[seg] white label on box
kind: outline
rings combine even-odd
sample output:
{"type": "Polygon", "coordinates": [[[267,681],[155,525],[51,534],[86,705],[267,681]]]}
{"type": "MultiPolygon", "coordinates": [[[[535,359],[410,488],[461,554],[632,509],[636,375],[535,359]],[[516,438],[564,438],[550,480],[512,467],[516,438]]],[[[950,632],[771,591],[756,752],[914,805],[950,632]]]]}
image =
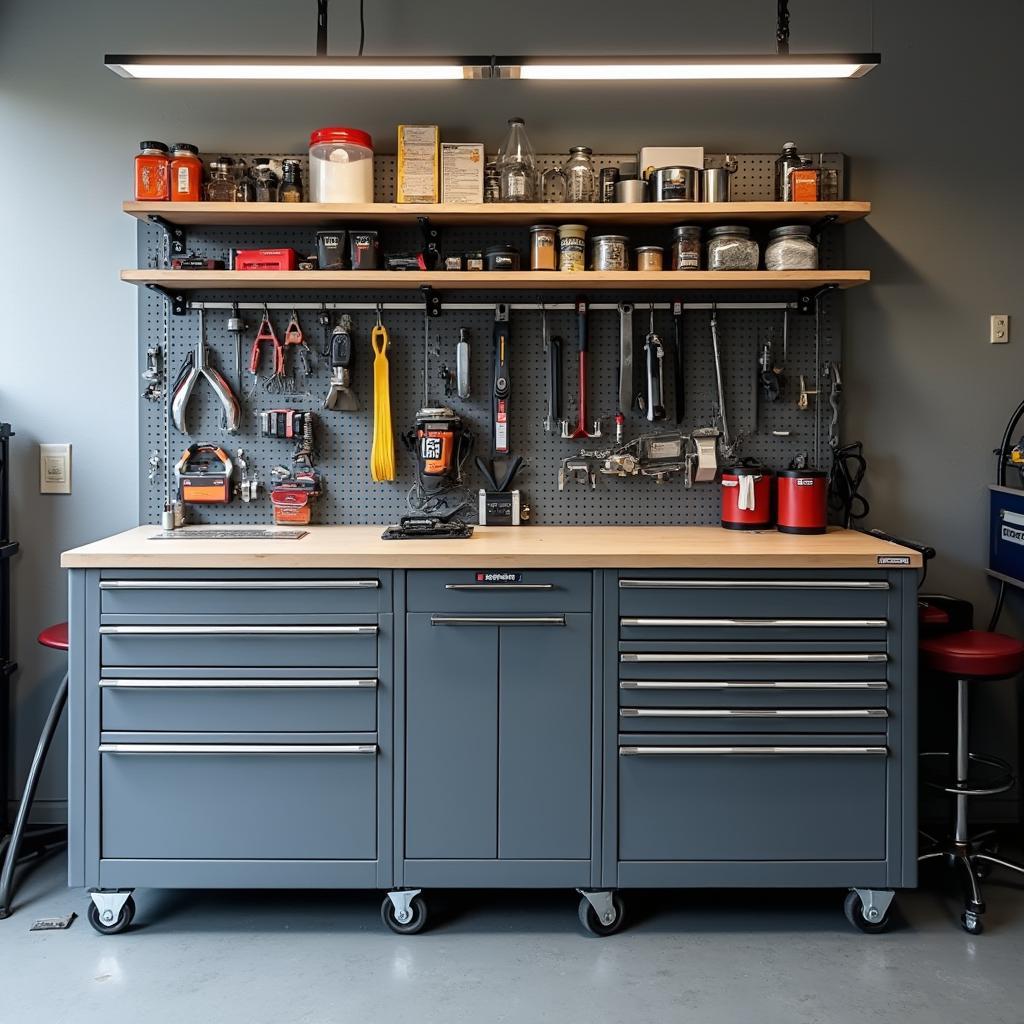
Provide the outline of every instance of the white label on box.
{"type": "Polygon", "coordinates": [[[484,147],[483,143],[441,143],[441,202],[446,203],[483,203],[484,147]]]}
{"type": "Polygon", "coordinates": [[[1024,530],[1004,524],[1001,529],[1001,540],[1014,544],[1024,546],[1024,530]]]}
{"type": "Polygon", "coordinates": [[[437,126],[400,125],[398,129],[398,176],[396,196],[398,202],[415,203],[435,203],[438,198],[437,142],[439,132],[437,126]]]}

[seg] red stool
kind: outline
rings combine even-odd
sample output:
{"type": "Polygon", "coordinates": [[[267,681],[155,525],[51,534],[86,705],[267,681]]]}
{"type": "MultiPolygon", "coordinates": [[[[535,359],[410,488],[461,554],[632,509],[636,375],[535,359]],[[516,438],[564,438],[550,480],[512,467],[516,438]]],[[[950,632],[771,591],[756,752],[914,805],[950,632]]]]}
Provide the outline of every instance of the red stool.
{"type": "MultiPolygon", "coordinates": [[[[21,848],[26,837],[27,821],[48,751],[67,700],[69,675],[65,672],[50,709],[36,748],[7,849],[0,878],[0,919],[9,917],[14,871],[19,861],[21,848]]],[[[60,827],[43,827],[31,837],[34,853],[47,852],[66,843],[66,828],[60,827]]],[[[38,635],[38,642],[43,646],[65,652],[69,649],[68,624],[64,622],[47,628],[38,635]]]]}
{"type": "MultiPolygon", "coordinates": [[[[965,909],[960,921],[966,931],[978,935],[983,929],[981,915],[986,911],[978,880],[989,865],[997,865],[1024,874],[1024,866],[996,856],[992,848],[986,849],[986,841],[991,833],[970,837],[967,814],[968,797],[1003,793],[1013,786],[1015,780],[1010,765],[1003,759],[969,752],[968,685],[970,681],[1008,679],[1024,671],[1024,644],[1006,635],[972,629],[923,637],[919,646],[922,667],[955,678],[957,682],[957,735],[955,756],[955,782],[949,784],[936,782],[928,784],[954,796],[956,804],[953,838],[945,842],[936,842],[918,857],[921,862],[941,858],[962,870],[965,888],[965,909]],[[969,769],[973,763],[1000,773],[987,782],[970,780],[969,769]]],[[[921,757],[950,757],[949,752],[928,752],[921,757]]]]}

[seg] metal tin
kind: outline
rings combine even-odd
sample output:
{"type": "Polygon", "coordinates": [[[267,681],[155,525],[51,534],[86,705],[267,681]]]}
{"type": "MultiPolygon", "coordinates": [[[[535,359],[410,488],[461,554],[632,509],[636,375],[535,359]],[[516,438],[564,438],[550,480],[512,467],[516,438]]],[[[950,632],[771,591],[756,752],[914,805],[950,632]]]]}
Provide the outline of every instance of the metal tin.
{"type": "Polygon", "coordinates": [[[555,270],[557,266],[557,239],[558,231],[557,226],[549,224],[537,224],[530,227],[530,266],[532,270],[555,270]]]}
{"type": "Polygon", "coordinates": [[[465,269],[468,271],[483,271],[485,268],[485,262],[483,253],[479,251],[473,251],[465,253],[465,269]]]}
{"type": "Polygon", "coordinates": [[[698,202],[701,198],[701,189],[702,169],[683,166],[656,168],[649,176],[651,200],[657,202],[698,202]]]}
{"type": "Polygon", "coordinates": [[[663,256],[663,249],[659,246],[644,246],[636,248],[636,269],[639,271],[662,271],[664,263],[663,256]]]}
{"type": "Polygon", "coordinates": [[[615,185],[615,201],[619,203],[639,203],[648,201],[648,187],[647,182],[639,179],[620,179],[615,185]]]}
{"type": "Polygon", "coordinates": [[[705,202],[722,203],[730,201],[730,194],[731,172],[725,167],[719,168],[705,168],[703,172],[703,198],[705,202]]]}
{"type": "Polygon", "coordinates": [[[586,262],[586,242],[587,226],[580,224],[566,224],[559,227],[559,270],[563,272],[579,272],[585,270],[586,262]]]}
{"type": "Polygon", "coordinates": [[[616,202],[616,185],[619,180],[620,173],[618,167],[609,167],[601,169],[599,176],[599,200],[602,202],[616,202]]]}
{"type": "Polygon", "coordinates": [[[463,257],[458,254],[445,256],[444,265],[444,269],[447,271],[459,271],[463,270],[463,257]]]}
{"type": "Polygon", "coordinates": [[[591,266],[593,270],[612,271],[628,270],[629,265],[629,257],[628,238],[623,235],[601,235],[592,237],[591,246],[591,266]]]}
{"type": "Polygon", "coordinates": [[[517,249],[505,243],[500,243],[487,247],[485,254],[485,266],[487,271],[516,271],[520,269],[520,255],[517,249]]]}

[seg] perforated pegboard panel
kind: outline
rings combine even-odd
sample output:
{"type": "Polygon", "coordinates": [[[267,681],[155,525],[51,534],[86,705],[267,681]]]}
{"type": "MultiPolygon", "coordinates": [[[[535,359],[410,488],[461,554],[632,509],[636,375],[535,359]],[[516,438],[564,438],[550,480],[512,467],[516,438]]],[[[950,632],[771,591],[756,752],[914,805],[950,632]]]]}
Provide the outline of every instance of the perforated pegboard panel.
{"type": "MultiPolygon", "coordinates": [[[[355,414],[321,410],[330,372],[322,358],[313,377],[291,395],[252,393],[247,354],[262,314],[243,308],[242,428],[234,437],[222,431],[219,407],[205,383],[198,384],[188,411],[187,437],[168,424],[166,402],[140,402],[140,517],[154,523],[173,490],[173,465],[191,441],[217,443],[233,453],[242,447],[250,468],[265,485],[274,466],[291,464],[294,443],[259,436],[258,411],[289,406],[315,410],[318,463],[326,489],[314,510],[315,523],[391,523],[407,510],[406,496],[414,477],[412,460],[396,437],[397,482],[373,483],[368,467],[372,432],[372,312],[354,312],[357,352],[353,386],[361,407],[355,414]],[[151,483],[149,458],[155,452],[161,460],[151,483]]],[[[511,312],[512,362],[511,445],[525,460],[515,484],[523,490],[537,524],[708,524],[717,522],[719,497],[715,484],[686,488],[678,477],[660,485],[649,479],[600,477],[596,491],[575,482],[558,491],[559,462],[582,446],[542,431],[546,404],[546,359],[542,351],[539,311],[511,312]]],[[[782,311],[719,309],[718,318],[729,423],[740,453],[781,469],[800,453],[827,468],[830,409],[824,396],[812,396],[807,412],[796,408],[801,374],[809,390],[819,388],[823,363],[841,361],[841,301],[835,294],[822,297],[818,353],[815,359],[815,316],[791,312],[784,392],[777,403],[759,402],[756,377],[759,346],[771,339],[781,351],[782,311]]],[[[430,322],[431,348],[436,337],[441,358],[431,358],[430,399],[453,406],[476,436],[476,453],[488,458],[493,311],[449,310],[430,322]],[[455,345],[462,327],[470,330],[472,393],[468,400],[444,399],[439,367],[455,365],[455,345]]],[[[409,430],[423,401],[424,315],[418,310],[386,310],[383,319],[390,336],[392,418],[397,434],[409,430]]],[[[619,317],[615,310],[593,310],[590,315],[589,414],[604,419],[605,437],[583,445],[595,449],[611,445],[616,400],[619,317]]],[[[707,311],[691,310],[684,314],[685,430],[713,423],[714,367],[707,311]]],[[[198,338],[199,312],[170,317],[163,297],[140,291],[140,372],[148,344],[163,344],[169,384],[198,338]]],[[[230,248],[282,245],[310,251],[312,231],[288,228],[191,228],[188,246],[212,257],[226,257],[230,248]]],[[[333,303],[332,324],[344,310],[344,302],[415,302],[415,289],[385,293],[252,291],[191,293],[196,301],[283,304],[333,303]]],[[[549,332],[563,337],[563,416],[574,419],[576,387],[576,320],[572,311],[549,311],[549,332]]],[[[263,494],[255,503],[188,507],[191,522],[237,525],[271,520],[269,499],[263,494]]],[[[740,156],[733,198],[765,199],[771,194],[774,156],[740,156]]],[[[505,240],[526,251],[527,229],[446,228],[442,248],[458,252],[505,240]]],[[[234,341],[226,329],[228,309],[205,312],[210,359],[236,385],[234,341]]],[[[574,293],[501,292],[442,292],[445,302],[573,302],[574,293]]],[[[687,302],[734,301],[775,303],[795,297],[788,292],[687,293],[680,296],[687,302]]],[[[155,227],[139,224],[139,266],[156,266],[162,258],[163,234],[155,227]]],[[[594,303],[667,301],[666,293],[592,293],[594,303]]],[[[842,266],[840,232],[829,230],[822,236],[822,266],[842,266]]],[[[387,229],[384,247],[397,250],[417,247],[417,229],[387,229]]],[[[299,310],[299,319],[310,346],[319,351],[323,341],[315,310],[299,310]]],[[[383,200],[393,177],[393,159],[377,157],[377,199],[383,200]]],[[[647,423],[636,410],[627,418],[626,437],[675,425],[647,423]]],[[[630,244],[666,243],[667,230],[635,231],[630,244]]],[[[673,319],[667,310],[657,310],[654,329],[671,340],[673,319]]],[[[634,311],[634,334],[640,340],[649,328],[648,311],[634,311]]],[[[270,318],[282,338],[289,309],[272,309],[270,318]]],[[[466,484],[473,492],[482,482],[469,459],[466,484]]],[[[600,163],[620,163],[629,157],[600,157],[600,163]]],[[[542,157],[542,166],[553,166],[560,157],[542,157]]],[[[841,170],[842,157],[830,157],[841,170]]]]}

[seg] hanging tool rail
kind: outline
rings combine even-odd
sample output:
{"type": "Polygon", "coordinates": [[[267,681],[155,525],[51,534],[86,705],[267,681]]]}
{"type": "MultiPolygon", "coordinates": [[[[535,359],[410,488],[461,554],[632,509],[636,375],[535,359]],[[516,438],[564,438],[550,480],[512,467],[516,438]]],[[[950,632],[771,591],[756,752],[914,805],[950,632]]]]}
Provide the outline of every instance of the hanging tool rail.
{"type": "MultiPolygon", "coordinates": [[[[186,303],[189,310],[252,310],[307,311],[334,310],[348,312],[405,311],[423,311],[422,302],[290,302],[223,302],[198,300],[186,303]]],[[[636,302],[631,304],[635,310],[669,310],[681,304],[683,311],[708,310],[798,310],[798,301],[777,301],[773,302],[636,302]]],[[[554,312],[575,310],[577,304],[570,302],[513,302],[504,304],[511,312],[554,312]]],[[[442,302],[439,307],[444,311],[494,311],[497,302],[442,302]]],[[[617,310],[620,304],[613,302],[587,302],[588,309],[595,311],[617,310]]]]}

